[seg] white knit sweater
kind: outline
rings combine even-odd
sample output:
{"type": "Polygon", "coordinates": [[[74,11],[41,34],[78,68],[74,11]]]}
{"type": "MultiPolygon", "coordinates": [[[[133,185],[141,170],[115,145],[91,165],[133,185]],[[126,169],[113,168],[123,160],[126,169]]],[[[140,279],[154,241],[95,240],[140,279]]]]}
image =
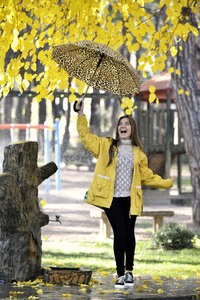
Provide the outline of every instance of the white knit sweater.
{"type": "Polygon", "coordinates": [[[116,174],[114,190],[114,197],[126,197],[130,196],[130,192],[132,181],[133,174],[134,160],[134,156],[133,147],[131,141],[132,140],[121,140],[119,145],[118,148],[117,163],[116,170],[116,174]]]}

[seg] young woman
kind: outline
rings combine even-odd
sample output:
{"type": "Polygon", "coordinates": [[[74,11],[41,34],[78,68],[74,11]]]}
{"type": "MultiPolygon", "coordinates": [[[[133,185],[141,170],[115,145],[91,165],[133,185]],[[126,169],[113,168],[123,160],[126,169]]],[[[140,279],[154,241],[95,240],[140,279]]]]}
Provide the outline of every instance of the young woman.
{"type": "Polygon", "coordinates": [[[148,168],[147,158],[142,149],[142,145],[139,138],[136,124],[133,118],[129,116],[123,116],[119,119],[116,130],[116,139],[103,137],[101,138],[96,135],[90,133],[84,113],[84,106],[82,102],[82,106],[77,105],[78,112],[77,129],[83,144],[86,149],[90,151],[97,160],[93,179],[90,187],[88,191],[87,203],[97,206],[104,209],[112,227],[114,235],[114,252],[118,277],[114,287],[121,288],[125,286],[133,287],[134,283],[132,272],[134,263],[135,241],[134,229],[137,216],[141,215],[143,205],[141,184],[163,189],[172,187],[175,178],[164,180],[158,175],[154,175],[151,169],[148,168]]]}

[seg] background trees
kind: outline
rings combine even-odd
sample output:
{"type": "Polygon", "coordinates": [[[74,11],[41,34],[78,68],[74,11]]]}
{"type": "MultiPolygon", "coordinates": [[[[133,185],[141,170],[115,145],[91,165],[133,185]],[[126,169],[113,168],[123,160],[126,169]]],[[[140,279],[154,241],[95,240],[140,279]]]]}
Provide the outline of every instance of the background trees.
{"type": "MultiPolygon", "coordinates": [[[[186,137],[190,136],[196,149],[199,149],[200,121],[198,116],[199,106],[199,94],[195,76],[196,70],[192,67],[193,61],[193,51],[190,40],[199,35],[199,19],[200,4],[198,0],[179,0],[175,1],[165,0],[156,1],[146,0],[119,0],[100,1],[88,0],[70,1],[51,0],[45,1],[31,0],[12,1],[4,0],[0,2],[0,40],[1,44],[0,61],[0,94],[5,98],[15,86],[22,94],[28,90],[37,92],[34,99],[39,102],[45,107],[42,99],[54,100],[54,91],[58,89],[68,93],[69,102],[73,102],[76,98],[75,93],[74,80],[78,88],[78,94],[82,94],[85,87],[83,83],[75,79],[69,84],[69,78],[65,71],[61,70],[51,58],[51,52],[54,45],[85,39],[93,40],[107,44],[111,47],[118,49],[129,59],[138,66],[138,71],[142,74],[144,81],[148,75],[161,72],[167,68],[173,75],[173,87],[175,92],[177,107],[181,120],[185,120],[182,111],[188,112],[183,128],[186,137]],[[196,19],[197,23],[192,22],[191,19],[196,19]],[[189,66],[186,72],[185,66],[189,66]],[[192,58],[188,60],[188,55],[192,58]]],[[[200,224],[200,208],[200,199],[199,156],[194,150],[192,156],[189,160],[193,178],[193,186],[195,190],[194,220],[200,224]]],[[[122,106],[127,114],[132,112],[135,104],[122,100],[122,106]]],[[[27,106],[25,119],[29,118],[27,98],[19,105],[19,111],[23,111],[22,106],[27,106]]],[[[156,100],[156,93],[152,92],[150,101],[156,100]]],[[[190,158],[189,141],[186,145],[187,154],[190,158]]],[[[55,113],[58,107],[53,104],[55,113]]]]}

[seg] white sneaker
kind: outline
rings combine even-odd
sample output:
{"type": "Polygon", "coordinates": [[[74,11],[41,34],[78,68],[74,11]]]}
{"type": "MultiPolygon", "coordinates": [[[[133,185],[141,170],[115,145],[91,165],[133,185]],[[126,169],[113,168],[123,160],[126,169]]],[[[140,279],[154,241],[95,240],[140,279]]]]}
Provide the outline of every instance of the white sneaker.
{"type": "Polygon", "coordinates": [[[120,278],[119,276],[115,284],[115,288],[117,289],[124,288],[124,276],[120,276],[120,278]]]}
{"type": "Polygon", "coordinates": [[[133,276],[131,272],[127,272],[125,275],[125,287],[133,287],[134,285],[134,281],[133,276]]]}

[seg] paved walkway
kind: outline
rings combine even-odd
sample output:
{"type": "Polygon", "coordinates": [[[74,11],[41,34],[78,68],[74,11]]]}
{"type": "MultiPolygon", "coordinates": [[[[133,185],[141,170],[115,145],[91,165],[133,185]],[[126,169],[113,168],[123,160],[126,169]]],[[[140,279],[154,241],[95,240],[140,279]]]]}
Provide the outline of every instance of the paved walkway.
{"type": "Polygon", "coordinates": [[[15,284],[0,285],[0,298],[5,300],[14,299],[35,299],[44,300],[48,299],[52,300],[56,300],[69,298],[74,300],[79,299],[83,300],[112,299],[120,300],[125,299],[167,299],[165,300],[175,299],[179,300],[184,299],[190,300],[200,299],[200,285],[198,279],[187,279],[159,277],[141,276],[135,277],[135,284],[133,288],[125,288],[122,290],[115,290],[114,288],[113,277],[111,273],[106,276],[95,276],[95,281],[92,287],[82,286],[51,285],[49,284],[45,286],[43,283],[36,282],[31,285],[25,285],[17,287],[15,284]],[[12,295],[12,299],[8,297],[12,295]],[[10,290],[12,294],[9,294],[10,290]]]}

